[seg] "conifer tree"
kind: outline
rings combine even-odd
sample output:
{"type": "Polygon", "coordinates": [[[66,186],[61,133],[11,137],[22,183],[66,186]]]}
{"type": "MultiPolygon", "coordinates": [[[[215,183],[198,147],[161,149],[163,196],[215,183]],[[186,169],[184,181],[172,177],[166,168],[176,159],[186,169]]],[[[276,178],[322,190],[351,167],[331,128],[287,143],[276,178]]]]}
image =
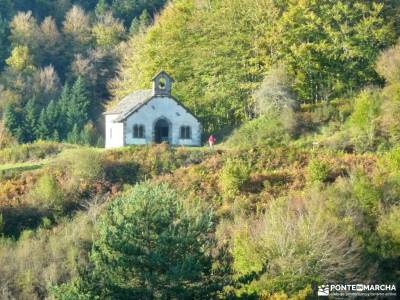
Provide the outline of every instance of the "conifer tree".
{"type": "Polygon", "coordinates": [[[132,35],[134,35],[138,33],[140,28],[140,22],[138,18],[134,18],[131,23],[130,28],[129,30],[132,35]]]}
{"type": "Polygon", "coordinates": [[[99,17],[103,16],[108,12],[110,8],[106,0],[99,0],[99,1],[96,6],[95,11],[96,16],[99,17]]]}
{"type": "Polygon", "coordinates": [[[151,23],[152,22],[151,17],[147,10],[144,10],[140,16],[133,19],[130,28],[130,33],[133,35],[145,30],[151,23]]]}
{"type": "Polygon", "coordinates": [[[44,140],[48,138],[50,134],[50,132],[48,126],[47,118],[46,114],[46,110],[44,107],[41,111],[38,122],[36,133],[37,138],[44,140]]]}
{"type": "Polygon", "coordinates": [[[99,236],[95,243],[90,257],[94,267],[91,273],[85,274],[68,284],[60,286],[55,289],[55,298],[60,299],[193,299],[217,299],[217,294],[223,289],[223,283],[228,277],[224,270],[213,266],[218,264],[218,257],[212,255],[216,241],[212,236],[215,229],[211,211],[203,209],[196,205],[183,204],[183,200],[176,192],[165,185],[152,186],[146,183],[136,186],[129,192],[114,200],[98,223],[99,236]]]}
{"type": "Polygon", "coordinates": [[[67,139],[66,138],[68,134],[72,129],[72,126],[70,129],[67,119],[67,109],[69,104],[70,90],[68,83],[67,82],[64,86],[62,91],[60,97],[57,102],[60,116],[60,121],[61,125],[58,131],[60,135],[61,140],[67,139]]]}
{"type": "Polygon", "coordinates": [[[38,116],[37,103],[34,97],[27,102],[27,103],[24,108],[24,124],[26,135],[27,141],[30,142],[34,141],[36,138],[36,133],[38,122],[38,116]]]}
{"type": "Polygon", "coordinates": [[[7,41],[8,33],[9,35],[9,30],[7,22],[0,14],[0,61],[0,69],[1,71],[4,66],[4,63],[5,59],[8,55],[9,49],[7,41]]]}
{"type": "Polygon", "coordinates": [[[4,115],[5,121],[5,125],[6,127],[11,133],[19,142],[23,142],[24,138],[23,133],[23,131],[21,127],[21,118],[20,113],[17,112],[17,109],[15,104],[11,104],[6,107],[4,115]]]}
{"type": "Polygon", "coordinates": [[[48,138],[51,138],[53,134],[53,132],[63,125],[59,123],[59,116],[58,105],[52,99],[46,109],[46,117],[47,125],[48,129],[51,134],[48,138]]]}
{"type": "Polygon", "coordinates": [[[58,142],[60,141],[60,137],[57,129],[55,130],[54,131],[52,136],[52,140],[58,142]]]}
{"type": "Polygon", "coordinates": [[[144,28],[150,25],[151,23],[151,17],[147,10],[145,9],[142,13],[139,18],[140,27],[143,28],[144,28]]]}
{"type": "Polygon", "coordinates": [[[67,118],[67,123],[70,129],[71,128],[77,127],[78,131],[82,130],[84,126],[88,120],[88,114],[90,103],[86,90],[84,81],[82,77],[78,77],[78,78],[72,87],[70,92],[66,114],[67,118]]]}
{"type": "Polygon", "coordinates": [[[82,144],[90,146],[91,145],[95,145],[97,141],[96,131],[94,126],[93,123],[90,122],[86,124],[80,134],[80,141],[78,141],[82,144]]]}
{"type": "Polygon", "coordinates": [[[68,143],[75,144],[79,144],[80,142],[80,132],[76,123],[73,127],[72,131],[68,133],[67,140],[68,143]]]}

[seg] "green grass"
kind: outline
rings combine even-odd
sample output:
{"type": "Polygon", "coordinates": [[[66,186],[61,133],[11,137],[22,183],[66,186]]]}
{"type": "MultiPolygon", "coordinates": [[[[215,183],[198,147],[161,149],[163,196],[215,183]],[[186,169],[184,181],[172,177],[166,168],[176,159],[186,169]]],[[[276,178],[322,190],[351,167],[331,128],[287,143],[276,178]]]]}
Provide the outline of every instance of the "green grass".
{"type": "Polygon", "coordinates": [[[15,163],[5,164],[0,165],[0,171],[25,171],[37,169],[41,168],[44,165],[49,161],[47,160],[43,160],[39,161],[31,162],[15,163]]]}

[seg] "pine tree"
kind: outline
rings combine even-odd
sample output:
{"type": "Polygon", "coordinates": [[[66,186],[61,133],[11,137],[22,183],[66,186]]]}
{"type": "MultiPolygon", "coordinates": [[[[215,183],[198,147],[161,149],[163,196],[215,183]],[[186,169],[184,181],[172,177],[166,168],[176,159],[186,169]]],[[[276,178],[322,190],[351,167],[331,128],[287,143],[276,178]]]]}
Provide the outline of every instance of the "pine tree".
{"type": "Polygon", "coordinates": [[[9,32],[8,23],[4,17],[3,19],[0,13],[0,69],[1,71],[4,66],[4,62],[7,57],[8,57],[9,53],[9,45],[7,37],[8,37],[9,32]]]}
{"type": "Polygon", "coordinates": [[[143,30],[150,25],[152,21],[151,18],[151,17],[147,10],[145,9],[142,13],[139,18],[139,24],[140,30],[143,30]]]}
{"type": "Polygon", "coordinates": [[[76,123],[73,127],[72,131],[68,133],[67,140],[68,143],[75,144],[79,144],[80,142],[80,132],[76,123]]]}
{"type": "Polygon", "coordinates": [[[63,88],[61,95],[57,102],[58,106],[60,123],[62,124],[58,130],[60,137],[61,141],[62,140],[66,139],[68,134],[72,129],[73,128],[69,126],[67,119],[67,112],[69,103],[70,93],[70,88],[68,84],[69,83],[66,83],[63,88]]]}
{"type": "Polygon", "coordinates": [[[144,10],[140,16],[138,17],[133,18],[130,28],[130,33],[133,35],[145,30],[151,23],[151,17],[147,10],[144,10]]]}
{"type": "Polygon", "coordinates": [[[35,98],[31,98],[27,103],[24,108],[24,127],[26,134],[26,138],[28,142],[31,142],[37,139],[36,134],[38,122],[38,117],[37,104],[35,98]]]}
{"type": "Polygon", "coordinates": [[[4,115],[5,123],[6,128],[7,128],[16,139],[20,142],[25,142],[24,134],[24,130],[21,126],[22,122],[21,121],[21,116],[20,112],[17,111],[17,108],[15,104],[11,104],[6,107],[4,115]]]}
{"type": "Polygon", "coordinates": [[[45,111],[46,117],[47,127],[50,134],[51,135],[47,136],[47,139],[50,139],[54,130],[57,128],[57,123],[56,125],[58,115],[56,106],[53,100],[48,104],[48,105],[45,111]]]}
{"type": "Polygon", "coordinates": [[[212,236],[215,229],[211,212],[196,205],[183,205],[183,199],[174,191],[164,185],[150,185],[146,183],[136,186],[129,192],[114,200],[104,213],[98,227],[99,236],[96,240],[90,257],[94,267],[92,272],[83,273],[76,280],[55,289],[56,299],[216,299],[223,288],[223,283],[227,281],[228,275],[221,267],[218,255],[213,256],[211,250],[215,247],[216,241],[212,236]]]}
{"type": "Polygon", "coordinates": [[[110,9],[110,8],[106,0],[99,0],[98,4],[97,4],[95,9],[95,13],[98,18],[105,15],[110,9]]]}
{"type": "Polygon", "coordinates": [[[90,103],[86,90],[84,81],[82,77],[78,77],[78,78],[74,84],[71,89],[66,113],[67,119],[67,123],[69,128],[73,128],[77,126],[78,131],[82,130],[84,126],[88,120],[88,114],[90,103]]]}
{"type": "Polygon", "coordinates": [[[43,108],[40,114],[37,127],[36,134],[37,138],[44,140],[49,138],[51,130],[49,131],[46,113],[46,109],[44,108],[43,108]]]}
{"type": "Polygon", "coordinates": [[[140,22],[139,22],[138,18],[134,18],[132,21],[131,25],[130,26],[129,32],[133,35],[137,34],[139,31],[140,26],[140,22]]]}
{"type": "Polygon", "coordinates": [[[58,142],[60,141],[60,137],[57,129],[55,130],[54,131],[52,136],[52,140],[58,142]]]}
{"type": "Polygon", "coordinates": [[[86,124],[80,134],[80,143],[90,146],[91,145],[95,145],[97,141],[97,137],[95,128],[93,124],[93,123],[90,122],[86,124]]]}

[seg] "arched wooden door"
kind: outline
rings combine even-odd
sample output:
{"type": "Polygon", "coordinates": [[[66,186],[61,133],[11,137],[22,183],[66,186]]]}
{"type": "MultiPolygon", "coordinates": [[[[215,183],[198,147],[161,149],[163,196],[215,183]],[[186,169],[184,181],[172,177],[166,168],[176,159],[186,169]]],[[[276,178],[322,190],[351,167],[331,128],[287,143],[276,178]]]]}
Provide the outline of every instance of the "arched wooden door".
{"type": "Polygon", "coordinates": [[[154,126],[154,142],[156,143],[160,143],[164,142],[169,143],[170,141],[169,137],[170,135],[170,125],[168,121],[166,119],[162,118],[162,119],[157,120],[154,126]]]}

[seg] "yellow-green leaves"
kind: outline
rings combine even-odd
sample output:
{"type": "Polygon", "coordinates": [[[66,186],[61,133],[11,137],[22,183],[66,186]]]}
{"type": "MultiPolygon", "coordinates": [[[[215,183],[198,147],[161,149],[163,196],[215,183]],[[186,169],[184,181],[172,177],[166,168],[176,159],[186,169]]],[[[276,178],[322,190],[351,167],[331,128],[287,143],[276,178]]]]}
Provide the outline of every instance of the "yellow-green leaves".
{"type": "Polygon", "coordinates": [[[28,68],[33,68],[32,63],[32,58],[30,54],[29,49],[27,46],[16,46],[12,51],[11,55],[6,61],[7,65],[11,67],[13,70],[21,72],[22,71],[28,68]]]}

